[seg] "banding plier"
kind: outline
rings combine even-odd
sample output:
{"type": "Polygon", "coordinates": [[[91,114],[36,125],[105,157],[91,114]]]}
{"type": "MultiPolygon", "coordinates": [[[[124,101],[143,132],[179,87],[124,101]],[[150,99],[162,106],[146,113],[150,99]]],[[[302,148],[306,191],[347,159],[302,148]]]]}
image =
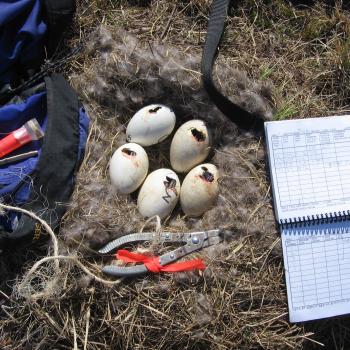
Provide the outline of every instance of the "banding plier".
{"type": "MultiPolygon", "coordinates": [[[[128,266],[121,266],[109,265],[104,267],[102,271],[107,274],[119,277],[129,277],[144,274],[150,271],[155,272],[163,271],[168,272],[181,271],[177,269],[171,269],[171,266],[186,266],[186,263],[194,262],[195,260],[186,261],[169,265],[170,269],[167,269],[167,265],[187,255],[206,247],[219,243],[223,241],[223,233],[218,229],[187,233],[179,233],[165,232],[157,233],[151,232],[130,234],[114,240],[109,243],[103,248],[99,250],[99,253],[106,254],[126,244],[143,241],[153,241],[161,244],[174,242],[186,244],[182,246],[158,257],[150,257],[147,262],[140,265],[128,266]]],[[[127,262],[132,262],[140,261],[145,262],[145,260],[137,259],[139,256],[146,257],[140,254],[129,253],[128,251],[120,250],[117,254],[118,259],[126,252],[131,258],[136,257],[136,261],[126,258],[121,259],[127,262]]],[[[205,266],[201,260],[196,260],[197,263],[202,262],[195,268],[204,269],[205,266]]]]}

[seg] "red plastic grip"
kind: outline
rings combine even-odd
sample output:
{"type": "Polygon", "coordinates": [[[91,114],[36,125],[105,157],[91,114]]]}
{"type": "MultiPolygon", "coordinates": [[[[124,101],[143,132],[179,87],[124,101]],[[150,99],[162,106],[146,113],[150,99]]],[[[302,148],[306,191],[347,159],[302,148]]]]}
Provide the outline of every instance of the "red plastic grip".
{"type": "Polygon", "coordinates": [[[13,133],[11,133],[4,138],[0,140],[0,158],[13,151],[21,146],[21,142],[15,137],[13,133]]]}

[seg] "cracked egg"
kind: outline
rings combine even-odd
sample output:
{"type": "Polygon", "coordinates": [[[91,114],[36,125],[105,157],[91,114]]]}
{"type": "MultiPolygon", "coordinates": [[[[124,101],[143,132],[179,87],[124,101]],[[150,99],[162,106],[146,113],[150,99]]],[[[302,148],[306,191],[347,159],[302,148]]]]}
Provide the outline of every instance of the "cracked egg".
{"type": "Polygon", "coordinates": [[[162,168],[150,173],[146,179],[139,193],[137,203],[138,209],[141,215],[146,218],[157,215],[161,218],[164,218],[171,214],[178,201],[180,193],[180,182],[178,177],[175,172],[170,169],[162,168]]]}
{"type": "Polygon", "coordinates": [[[118,193],[127,194],[134,192],[142,183],[146,177],[148,172],[149,162],[148,157],[144,149],[140,145],[133,143],[128,143],[116,149],[110,161],[109,171],[111,182],[118,193]]]}
{"type": "Polygon", "coordinates": [[[159,143],[168,137],[172,132],[175,126],[176,118],[175,114],[169,107],[159,104],[152,104],[141,109],[132,117],[126,129],[127,141],[136,143],[145,146],[150,146],[159,143]]]}
{"type": "Polygon", "coordinates": [[[187,216],[194,217],[202,215],[206,211],[210,209],[215,203],[217,199],[219,191],[218,183],[219,173],[217,168],[215,165],[207,163],[199,165],[190,171],[185,178],[181,187],[180,200],[182,210],[187,216]]]}
{"type": "Polygon", "coordinates": [[[200,120],[192,120],[183,124],[176,132],[173,138],[170,149],[170,159],[171,165],[174,170],[182,173],[191,170],[193,167],[202,162],[207,158],[210,151],[211,141],[209,131],[204,121],[200,120]]]}

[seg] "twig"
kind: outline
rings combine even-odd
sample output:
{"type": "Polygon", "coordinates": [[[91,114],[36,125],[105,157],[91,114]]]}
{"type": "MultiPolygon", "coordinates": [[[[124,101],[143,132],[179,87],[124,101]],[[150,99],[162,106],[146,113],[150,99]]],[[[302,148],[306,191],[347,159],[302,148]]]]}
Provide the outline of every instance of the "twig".
{"type": "Polygon", "coordinates": [[[74,346],[74,350],[78,350],[77,340],[77,336],[75,324],[74,317],[72,317],[73,331],[74,346]]]}
{"type": "Polygon", "coordinates": [[[174,19],[174,15],[177,8],[177,4],[175,4],[169,17],[169,19],[160,37],[161,40],[163,41],[163,40],[167,34],[171,24],[174,19]]]}
{"type": "Polygon", "coordinates": [[[85,330],[84,345],[84,350],[88,349],[87,348],[88,338],[89,331],[90,319],[91,306],[90,308],[91,299],[91,295],[90,298],[87,312],[86,317],[86,326],[85,330]]]}

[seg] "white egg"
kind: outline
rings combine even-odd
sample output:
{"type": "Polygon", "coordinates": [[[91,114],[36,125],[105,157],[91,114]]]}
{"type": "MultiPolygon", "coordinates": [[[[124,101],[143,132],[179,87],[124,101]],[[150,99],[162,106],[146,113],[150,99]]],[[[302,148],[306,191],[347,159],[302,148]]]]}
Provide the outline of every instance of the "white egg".
{"type": "Polygon", "coordinates": [[[193,217],[199,216],[212,207],[215,203],[217,199],[219,190],[218,183],[219,173],[217,167],[208,163],[199,165],[190,171],[185,178],[181,187],[180,200],[182,210],[187,215],[193,217]]]}
{"type": "Polygon", "coordinates": [[[127,137],[127,141],[137,143],[143,146],[148,146],[156,144],[162,141],[170,135],[174,128],[176,120],[175,114],[170,108],[160,104],[152,104],[141,109],[132,117],[127,127],[126,133],[127,137]]]}
{"type": "Polygon", "coordinates": [[[109,171],[111,181],[113,185],[119,193],[126,194],[134,192],[142,183],[146,177],[148,172],[149,163],[147,154],[143,148],[139,145],[134,143],[127,143],[117,149],[110,160],[109,171]]]}
{"type": "Polygon", "coordinates": [[[186,172],[202,162],[206,159],[210,151],[211,143],[211,138],[208,129],[203,121],[199,120],[191,120],[182,125],[176,132],[173,138],[170,149],[170,160],[172,168],[176,171],[181,172],[186,172]]]}
{"type": "Polygon", "coordinates": [[[180,193],[180,182],[178,177],[175,172],[169,169],[161,168],[149,174],[139,192],[137,203],[138,209],[143,217],[149,217],[157,215],[161,218],[165,218],[172,212],[178,201],[180,193]]]}

